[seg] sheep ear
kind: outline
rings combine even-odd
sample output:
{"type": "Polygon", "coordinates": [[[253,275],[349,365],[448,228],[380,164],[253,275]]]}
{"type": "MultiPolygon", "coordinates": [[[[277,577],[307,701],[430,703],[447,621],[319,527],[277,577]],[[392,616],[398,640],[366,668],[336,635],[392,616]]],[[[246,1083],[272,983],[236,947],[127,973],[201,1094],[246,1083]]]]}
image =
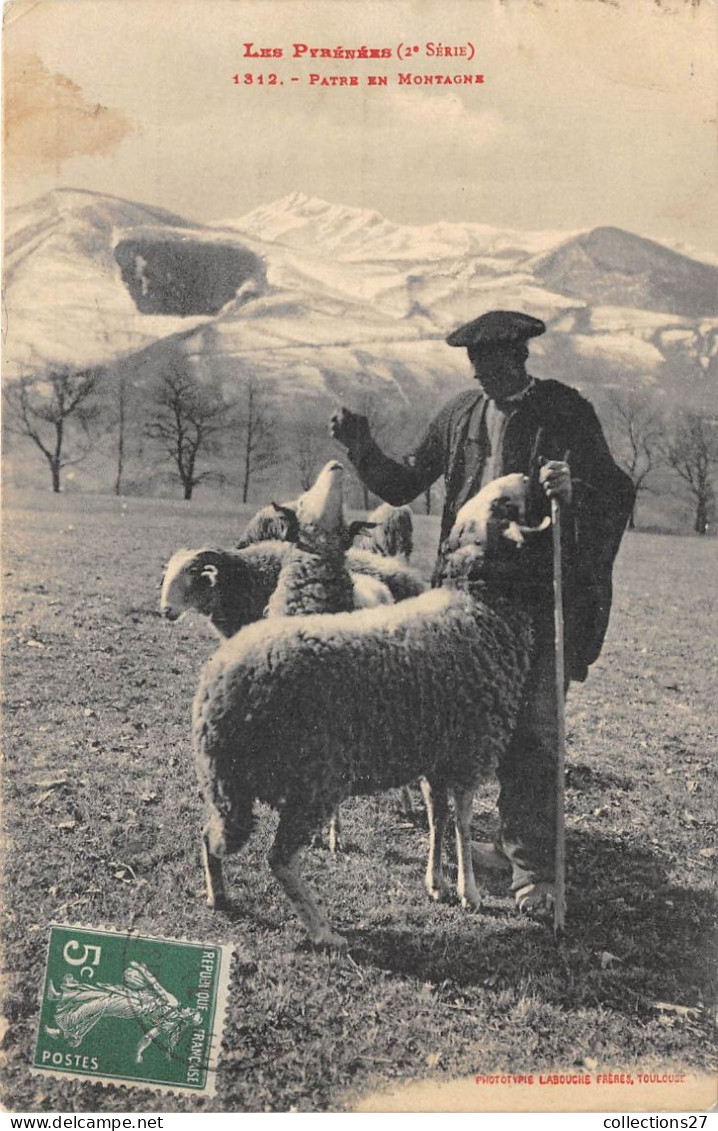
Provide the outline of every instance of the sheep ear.
{"type": "Polygon", "coordinates": [[[279,504],[272,500],[272,505],[276,513],[284,518],[287,523],[286,541],[294,543],[298,542],[299,536],[299,520],[296,510],[289,506],[284,504],[279,504]]]}

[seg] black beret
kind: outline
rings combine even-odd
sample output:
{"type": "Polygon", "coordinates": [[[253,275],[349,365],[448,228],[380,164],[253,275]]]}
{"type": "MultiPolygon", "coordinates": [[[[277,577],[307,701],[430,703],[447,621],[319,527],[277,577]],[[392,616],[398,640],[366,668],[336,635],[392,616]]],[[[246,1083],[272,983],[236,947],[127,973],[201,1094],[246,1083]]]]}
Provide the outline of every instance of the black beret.
{"type": "Polygon", "coordinates": [[[513,345],[524,343],[527,339],[544,333],[546,329],[545,322],[520,312],[496,310],[486,313],[454,330],[446,339],[448,345],[456,347],[474,348],[491,347],[504,344],[513,345]]]}

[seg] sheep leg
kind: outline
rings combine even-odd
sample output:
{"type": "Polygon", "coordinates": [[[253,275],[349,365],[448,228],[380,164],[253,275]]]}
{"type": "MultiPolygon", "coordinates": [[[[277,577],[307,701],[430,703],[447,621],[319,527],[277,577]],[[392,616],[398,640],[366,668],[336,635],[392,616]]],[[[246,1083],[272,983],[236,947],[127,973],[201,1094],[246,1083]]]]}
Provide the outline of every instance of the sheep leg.
{"type": "Polygon", "coordinates": [[[400,803],[404,817],[408,817],[413,816],[415,810],[411,793],[407,785],[400,787],[400,803]]]}
{"type": "Polygon", "coordinates": [[[218,910],[224,910],[228,904],[224,883],[221,858],[211,852],[209,831],[205,829],[202,835],[201,848],[208,907],[218,910]]]}
{"type": "Polygon", "coordinates": [[[454,802],[458,873],[457,884],[457,892],[464,909],[478,909],[481,905],[481,894],[475,883],[471,845],[471,822],[473,810],[474,789],[455,786],[452,790],[454,802]]]}
{"type": "Polygon", "coordinates": [[[442,847],[443,835],[448,816],[448,798],[445,786],[435,786],[425,778],[422,778],[420,784],[427,811],[429,831],[429,854],[425,882],[429,896],[436,901],[443,901],[449,895],[449,887],[444,878],[442,866],[442,847]]]}
{"type": "Polygon", "coordinates": [[[313,945],[341,949],[348,945],[343,937],[333,931],[328,921],[318,907],[309,888],[299,874],[297,858],[300,849],[310,842],[312,829],[326,818],[326,809],[316,810],[308,806],[305,797],[293,801],[288,799],[281,813],[276,836],[269,854],[269,862],[273,872],[306,929],[313,945]]]}
{"type": "Polygon", "coordinates": [[[329,848],[330,854],[335,855],[342,850],[340,814],[339,808],[336,808],[331,815],[328,834],[329,848]]]}
{"type": "MultiPolygon", "coordinates": [[[[341,828],[340,811],[338,806],[333,812],[330,818],[328,830],[328,845],[330,853],[333,855],[343,851],[343,845],[341,835],[341,828]]],[[[324,844],[323,835],[321,831],[317,831],[312,839],[312,847],[317,848],[322,848],[324,844]]]]}

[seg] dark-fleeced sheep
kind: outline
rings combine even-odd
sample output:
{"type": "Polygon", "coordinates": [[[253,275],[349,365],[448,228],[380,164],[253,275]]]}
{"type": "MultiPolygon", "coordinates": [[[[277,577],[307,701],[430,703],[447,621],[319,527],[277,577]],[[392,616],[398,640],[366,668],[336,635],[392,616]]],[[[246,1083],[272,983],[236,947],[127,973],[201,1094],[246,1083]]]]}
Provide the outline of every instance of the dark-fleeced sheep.
{"type": "MultiPolygon", "coordinates": [[[[229,637],[246,625],[261,619],[271,596],[277,586],[281,570],[290,548],[287,542],[258,542],[237,551],[210,547],[178,550],[168,562],[163,579],[160,603],[163,616],[174,621],[192,609],[207,617],[220,636],[229,637]]],[[[360,550],[350,549],[347,553],[347,564],[354,581],[354,604],[358,607],[376,603],[377,591],[372,582],[386,586],[395,602],[424,593],[428,586],[419,573],[396,559],[384,558],[360,550]]]]}
{"type": "MultiPolygon", "coordinates": [[[[261,508],[246,524],[235,547],[240,549],[256,543],[270,541],[286,541],[288,526],[286,515],[282,514],[271,504],[261,508]]],[[[296,505],[292,502],[286,505],[291,506],[296,505]]]]}
{"type": "MultiPolygon", "coordinates": [[[[279,826],[270,854],[270,865],[316,945],[342,946],[343,942],[323,916],[297,869],[296,855],[344,798],[388,790],[424,776],[437,803],[430,811],[430,853],[425,884],[434,899],[442,895],[441,841],[447,816],[446,791],[454,797],[459,872],[458,892],[464,907],[481,902],[472,871],[470,832],[473,797],[478,782],[492,773],[515,728],[531,657],[533,626],[530,602],[520,608],[487,587],[478,595],[444,587],[394,606],[329,615],[276,619],[248,627],[223,644],[204,668],[192,711],[196,769],[210,816],[202,837],[209,904],[221,907],[225,898],[220,857],[239,850],[251,835],[255,798],[280,810],[279,826]]],[[[469,546],[459,551],[463,569],[471,573],[471,555],[483,552],[469,546]]],[[[508,553],[521,553],[516,543],[504,539],[508,553]]]]}
{"type": "Polygon", "coordinates": [[[413,550],[413,518],[411,510],[408,506],[396,507],[384,502],[368,515],[367,522],[374,525],[372,529],[359,533],[354,543],[355,547],[388,557],[396,557],[408,562],[413,550]]]}

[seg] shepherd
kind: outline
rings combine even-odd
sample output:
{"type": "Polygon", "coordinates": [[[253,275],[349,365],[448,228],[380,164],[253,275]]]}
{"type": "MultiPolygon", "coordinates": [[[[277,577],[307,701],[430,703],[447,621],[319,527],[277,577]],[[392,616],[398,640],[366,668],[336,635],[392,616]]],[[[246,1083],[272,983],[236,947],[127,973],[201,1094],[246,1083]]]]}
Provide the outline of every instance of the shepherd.
{"type": "MultiPolygon", "coordinates": [[[[523,313],[499,310],[486,313],[448,334],[447,345],[466,349],[478,387],[459,394],[439,411],[416,449],[399,460],[388,457],[372,439],[367,418],[342,407],[330,419],[330,434],[343,445],[365,486],[388,503],[401,506],[423,494],[443,474],[446,484],[435,584],[440,584],[444,544],[462,505],[493,479],[516,471],[530,476],[547,508],[553,499],[561,506],[562,616],[564,627],[564,695],[571,680],[584,681],[604,642],[611,606],[613,565],[633,503],[634,491],[630,479],[614,462],[593,407],[576,389],[555,380],[538,380],[527,374],[528,340],[546,332],[543,321],[523,313]]],[[[480,868],[511,868],[511,888],[519,911],[542,922],[552,919],[556,897],[557,771],[561,718],[557,701],[552,538],[527,550],[521,574],[505,581],[508,586],[531,584],[536,590],[536,653],[513,743],[499,766],[499,833],[495,844],[474,844],[474,862],[480,868]]]]}

